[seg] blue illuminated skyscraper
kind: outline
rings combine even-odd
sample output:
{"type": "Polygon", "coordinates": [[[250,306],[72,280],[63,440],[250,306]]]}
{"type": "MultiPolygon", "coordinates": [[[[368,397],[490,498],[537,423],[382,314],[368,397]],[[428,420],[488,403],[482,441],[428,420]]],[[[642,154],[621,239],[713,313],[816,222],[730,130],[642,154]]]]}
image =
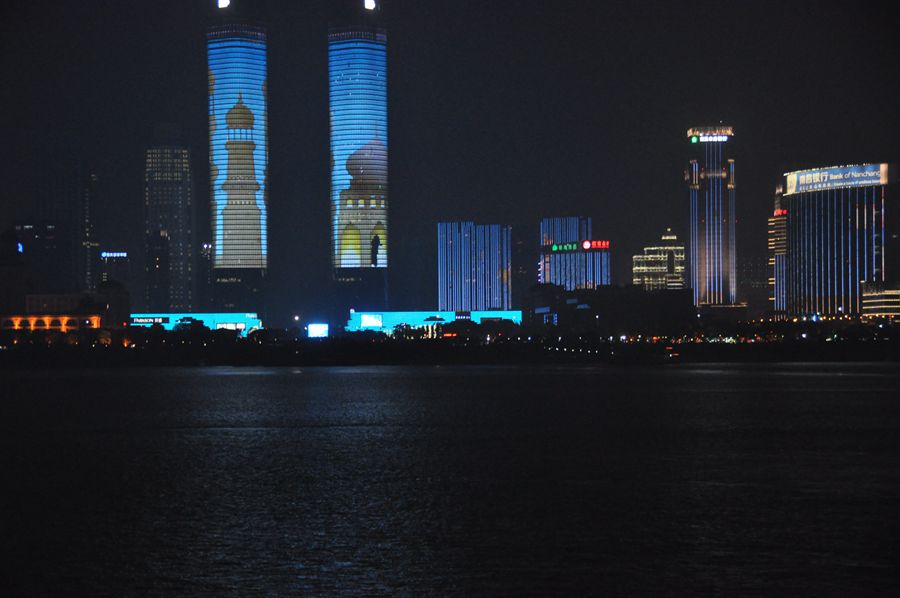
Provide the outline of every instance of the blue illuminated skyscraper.
{"type": "Polygon", "coordinates": [[[611,284],[610,242],[606,240],[601,241],[592,239],[592,221],[590,217],[556,217],[542,219],[540,225],[540,244],[541,250],[538,268],[538,282],[560,285],[567,290],[584,289],[593,289],[598,286],[611,284]]]}
{"type": "Polygon", "coordinates": [[[685,175],[690,197],[690,278],[695,305],[732,305],[736,303],[737,287],[735,233],[735,181],[734,160],[732,156],[733,128],[725,126],[690,128],[687,133],[692,155],[685,175]]]}
{"type": "Polygon", "coordinates": [[[481,225],[470,222],[438,223],[438,309],[442,311],[463,311],[510,310],[511,242],[511,227],[497,224],[481,225]]]}
{"type": "Polygon", "coordinates": [[[259,309],[261,289],[267,266],[268,143],[267,114],[267,55],[265,31],[261,27],[218,15],[226,21],[209,28],[207,36],[210,158],[211,214],[216,301],[223,309],[259,309]]]}
{"type": "Polygon", "coordinates": [[[886,242],[891,230],[886,218],[886,191],[889,181],[889,164],[863,164],[798,171],[785,174],[784,192],[781,204],[786,220],[786,307],[788,314],[794,316],[849,315],[862,313],[862,286],[867,283],[877,285],[886,282],[887,262],[886,242]]]}
{"type": "Polygon", "coordinates": [[[382,307],[386,300],[385,272],[388,265],[388,142],[387,115],[387,40],[385,31],[380,25],[381,2],[372,0],[349,0],[340,4],[341,11],[334,19],[328,35],[328,64],[330,123],[332,261],[336,280],[350,289],[350,299],[356,307],[382,307]]]}

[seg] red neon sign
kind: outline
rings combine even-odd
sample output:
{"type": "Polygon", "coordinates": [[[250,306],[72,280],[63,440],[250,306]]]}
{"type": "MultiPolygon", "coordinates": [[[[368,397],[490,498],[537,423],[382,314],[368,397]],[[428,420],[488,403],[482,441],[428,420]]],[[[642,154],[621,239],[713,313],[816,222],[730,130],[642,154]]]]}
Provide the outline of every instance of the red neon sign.
{"type": "Polygon", "coordinates": [[[610,249],[610,240],[585,240],[582,244],[583,249],[587,250],[592,249],[610,249]]]}
{"type": "Polygon", "coordinates": [[[775,209],[774,212],[774,216],[786,216],[787,214],[787,209],[775,209]]]}

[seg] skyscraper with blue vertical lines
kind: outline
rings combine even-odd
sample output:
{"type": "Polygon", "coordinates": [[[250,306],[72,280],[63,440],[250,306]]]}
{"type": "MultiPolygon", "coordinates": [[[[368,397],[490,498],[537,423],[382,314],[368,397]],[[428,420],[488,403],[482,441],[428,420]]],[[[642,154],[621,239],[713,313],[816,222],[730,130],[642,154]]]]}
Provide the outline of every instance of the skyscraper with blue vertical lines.
{"type": "Polygon", "coordinates": [[[686,132],[692,155],[685,176],[689,191],[690,219],[690,278],[695,305],[735,305],[737,298],[735,231],[735,166],[733,156],[733,128],[728,126],[693,127],[686,132]]]}

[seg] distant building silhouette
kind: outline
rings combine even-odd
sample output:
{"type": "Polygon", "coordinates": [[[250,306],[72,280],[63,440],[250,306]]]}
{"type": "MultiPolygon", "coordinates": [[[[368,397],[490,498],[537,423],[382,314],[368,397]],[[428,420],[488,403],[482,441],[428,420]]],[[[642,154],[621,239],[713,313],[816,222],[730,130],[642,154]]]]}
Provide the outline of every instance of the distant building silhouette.
{"type": "Polygon", "coordinates": [[[79,257],[78,261],[79,283],[81,290],[88,293],[96,293],[99,277],[99,243],[95,231],[95,213],[98,196],[99,184],[99,178],[94,172],[90,172],[83,182],[80,199],[79,210],[79,257]]]}
{"type": "Polygon", "coordinates": [[[195,292],[195,253],[197,245],[193,198],[193,181],[188,148],[178,145],[155,145],[148,148],[145,153],[144,185],[145,239],[145,269],[147,281],[145,300],[151,310],[191,310],[194,304],[195,292]]]}

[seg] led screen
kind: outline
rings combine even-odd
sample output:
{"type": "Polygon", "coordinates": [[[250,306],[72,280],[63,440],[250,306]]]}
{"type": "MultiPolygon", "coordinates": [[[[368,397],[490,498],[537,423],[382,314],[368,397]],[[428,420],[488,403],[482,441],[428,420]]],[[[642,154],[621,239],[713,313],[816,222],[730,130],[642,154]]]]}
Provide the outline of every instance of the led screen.
{"type": "Polygon", "coordinates": [[[382,314],[372,314],[362,313],[361,316],[360,324],[362,328],[381,328],[383,321],[382,314]]]}
{"type": "Polygon", "coordinates": [[[331,128],[331,205],[333,264],[335,268],[386,268],[388,261],[387,204],[388,200],[386,38],[383,32],[342,30],[332,32],[329,37],[329,93],[331,128]]]}
{"type": "Polygon", "coordinates": [[[148,327],[158,323],[166,330],[174,330],[178,325],[187,326],[194,322],[198,322],[213,330],[226,329],[239,331],[242,336],[246,336],[248,332],[262,328],[262,322],[258,318],[256,313],[190,313],[131,313],[131,322],[133,326],[139,326],[148,327]]]}
{"type": "Polygon", "coordinates": [[[307,327],[308,338],[327,338],[329,335],[329,325],[326,323],[310,323],[307,327]]]}
{"type": "Polygon", "coordinates": [[[215,268],[265,268],[267,257],[267,172],[268,156],[267,133],[266,44],[265,31],[246,25],[226,25],[210,29],[208,36],[208,80],[210,159],[210,181],[212,197],[212,226],[215,250],[214,263],[215,268]]]}
{"type": "Polygon", "coordinates": [[[827,168],[786,173],[786,188],[785,195],[831,189],[888,184],[888,164],[866,164],[860,165],[827,168]]]}

